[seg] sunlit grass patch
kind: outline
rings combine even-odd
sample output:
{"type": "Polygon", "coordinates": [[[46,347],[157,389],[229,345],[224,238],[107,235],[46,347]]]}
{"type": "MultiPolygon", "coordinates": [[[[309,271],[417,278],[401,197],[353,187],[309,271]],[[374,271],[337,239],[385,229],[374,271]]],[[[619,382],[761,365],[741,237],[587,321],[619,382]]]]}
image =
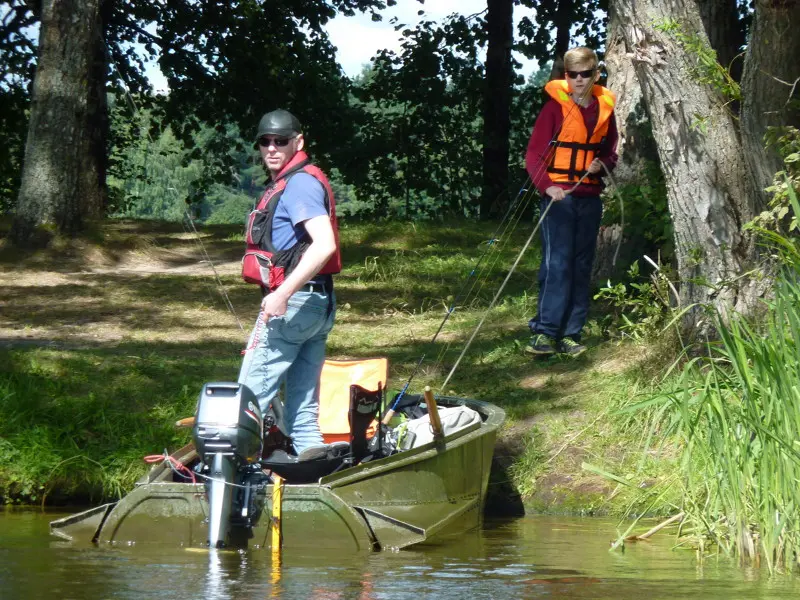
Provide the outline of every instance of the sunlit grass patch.
{"type": "MultiPolygon", "coordinates": [[[[221,289],[209,268],[186,271],[187,257],[198,256],[194,240],[177,225],[122,222],[113,225],[108,237],[135,252],[138,263],[121,250],[117,257],[130,271],[80,271],[52,273],[21,269],[18,277],[6,277],[0,293],[4,308],[0,323],[12,349],[0,350],[0,458],[13,457],[0,462],[0,493],[24,501],[113,498],[127,489],[146,468],[140,457],[184,444],[189,434],[172,428],[174,420],[190,415],[203,382],[236,380],[245,339],[256,316],[261,295],[257,287],[241,282],[235,260],[220,275],[221,289]],[[228,310],[225,298],[230,300],[236,316],[228,310]],[[132,239],[146,233],[145,241],[132,239]]],[[[635,365],[599,375],[600,366],[641,350],[602,345],[593,327],[589,353],[579,359],[532,360],[523,350],[531,336],[526,323],[534,314],[538,251],[532,247],[491,311],[486,311],[530,231],[522,227],[500,244],[489,244],[497,224],[466,222],[460,223],[343,223],[341,234],[345,267],[335,280],[339,315],[328,342],[328,355],[333,358],[388,356],[390,365],[389,392],[394,394],[415,374],[410,390],[417,393],[427,384],[438,392],[458,361],[459,365],[442,392],[495,402],[508,412],[508,430],[525,438],[527,425],[540,429],[536,451],[519,451],[521,466],[513,471],[521,489],[537,490],[536,481],[558,472],[581,473],[575,456],[603,457],[608,445],[631,446],[624,433],[619,440],[609,410],[640,374],[635,365]],[[570,446],[545,465],[538,464],[537,451],[550,458],[573,435],[586,429],[570,446]],[[464,347],[481,321],[483,326],[462,358],[464,347]],[[589,433],[595,429],[605,432],[600,438],[589,433]]],[[[244,245],[236,228],[215,226],[202,229],[203,242],[221,262],[240,255],[244,245]]],[[[625,452],[611,452],[608,468],[626,456],[625,452]]]]}

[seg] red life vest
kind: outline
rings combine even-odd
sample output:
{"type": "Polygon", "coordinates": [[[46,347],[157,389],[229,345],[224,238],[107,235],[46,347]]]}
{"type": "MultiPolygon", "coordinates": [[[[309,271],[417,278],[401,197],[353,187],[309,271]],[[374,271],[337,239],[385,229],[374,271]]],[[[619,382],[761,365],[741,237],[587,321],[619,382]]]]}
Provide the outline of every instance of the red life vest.
{"type": "Polygon", "coordinates": [[[302,171],[312,176],[322,184],[325,195],[325,208],[328,213],[334,235],[336,251],[318,273],[323,276],[341,272],[341,256],[339,246],[338,223],[336,216],[334,195],[327,177],[320,169],[311,163],[306,153],[301,151],[297,153],[268,186],[255,209],[249,215],[246,236],[246,250],[242,262],[242,276],[245,281],[260,285],[272,291],[279,286],[297,265],[312,241],[306,232],[291,249],[277,250],[272,241],[273,220],[280,200],[291,176],[302,171]]]}
{"type": "MultiPolygon", "coordinates": [[[[580,180],[599,151],[608,132],[610,118],[614,108],[616,98],[613,92],[599,85],[592,86],[592,95],[596,97],[599,105],[598,120],[590,136],[588,132],[579,108],[569,95],[569,88],[567,80],[552,80],[545,85],[545,92],[560,104],[562,109],[563,123],[557,139],[553,144],[554,150],[547,170],[553,183],[575,183],[580,180]]],[[[599,184],[600,180],[594,176],[588,176],[583,181],[592,184],[599,184]]]]}

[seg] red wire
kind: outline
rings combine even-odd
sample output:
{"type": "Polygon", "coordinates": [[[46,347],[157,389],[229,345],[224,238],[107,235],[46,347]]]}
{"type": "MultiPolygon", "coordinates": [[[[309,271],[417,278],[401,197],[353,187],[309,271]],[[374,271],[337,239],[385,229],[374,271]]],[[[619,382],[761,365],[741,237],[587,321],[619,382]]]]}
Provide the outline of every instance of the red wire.
{"type": "Polygon", "coordinates": [[[148,455],[142,459],[147,463],[169,462],[176,467],[178,471],[187,473],[193,484],[196,483],[196,479],[195,474],[182,463],[170,455],[148,455]]]}

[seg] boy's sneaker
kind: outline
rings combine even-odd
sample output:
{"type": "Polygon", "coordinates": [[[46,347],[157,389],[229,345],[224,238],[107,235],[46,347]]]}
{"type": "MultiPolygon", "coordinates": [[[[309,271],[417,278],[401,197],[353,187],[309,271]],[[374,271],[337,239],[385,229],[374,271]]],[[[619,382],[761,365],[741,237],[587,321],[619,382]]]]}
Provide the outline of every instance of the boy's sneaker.
{"type": "Polygon", "coordinates": [[[575,357],[585,352],[587,348],[583,345],[569,337],[565,337],[558,342],[558,349],[559,353],[566,354],[575,357]]]}
{"type": "Polygon", "coordinates": [[[536,334],[525,348],[525,352],[536,355],[550,355],[555,354],[556,350],[555,345],[555,340],[543,334],[536,334]]]}

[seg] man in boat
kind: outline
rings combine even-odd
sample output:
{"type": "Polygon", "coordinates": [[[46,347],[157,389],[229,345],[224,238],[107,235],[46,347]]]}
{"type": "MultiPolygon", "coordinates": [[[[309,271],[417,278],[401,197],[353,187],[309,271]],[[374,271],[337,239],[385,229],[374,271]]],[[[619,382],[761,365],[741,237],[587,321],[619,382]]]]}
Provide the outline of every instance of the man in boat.
{"type": "Polygon", "coordinates": [[[602,177],[616,165],[617,130],[614,113],[615,95],[609,90],[595,83],[599,78],[597,54],[588,47],[570,49],[564,56],[565,79],[549,81],[544,88],[549,98],[536,120],[526,153],[526,168],[541,197],[541,214],[546,214],[541,224],[542,246],[537,313],[528,323],[533,336],[525,351],[535,355],[551,355],[557,352],[577,356],[587,350],[581,342],[581,334],[587,318],[590,296],[590,278],[602,212],[601,192],[603,188],[602,177]]]}
{"type": "Polygon", "coordinates": [[[298,454],[306,449],[323,443],[318,423],[319,397],[318,385],[325,355],[326,340],[335,320],[335,299],[332,275],[341,270],[334,196],[327,178],[320,169],[313,165],[304,151],[305,141],[299,120],[288,111],[279,109],[265,114],[259,122],[256,139],[261,158],[270,175],[270,181],[261,199],[248,220],[247,248],[243,264],[243,276],[246,281],[259,284],[262,291],[261,310],[245,351],[238,381],[254,391],[263,414],[283,386],[284,422],[298,454]]]}

